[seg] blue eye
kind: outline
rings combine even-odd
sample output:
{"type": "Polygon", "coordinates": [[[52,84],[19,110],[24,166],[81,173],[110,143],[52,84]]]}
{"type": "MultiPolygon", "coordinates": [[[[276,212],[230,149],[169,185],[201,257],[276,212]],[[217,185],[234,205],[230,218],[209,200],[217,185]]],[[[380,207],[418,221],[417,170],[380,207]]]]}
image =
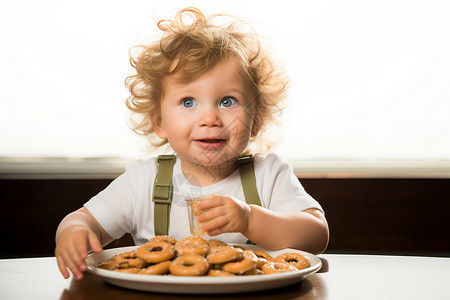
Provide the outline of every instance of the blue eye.
{"type": "Polygon", "coordinates": [[[234,98],[230,97],[225,97],[220,101],[220,105],[224,107],[231,107],[238,103],[237,102],[234,98]]]}
{"type": "Polygon", "coordinates": [[[196,105],[196,103],[194,99],[192,98],[187,98],[183,99],[181,103],[184,107],[189,108],[195,107],[196,105]]]}

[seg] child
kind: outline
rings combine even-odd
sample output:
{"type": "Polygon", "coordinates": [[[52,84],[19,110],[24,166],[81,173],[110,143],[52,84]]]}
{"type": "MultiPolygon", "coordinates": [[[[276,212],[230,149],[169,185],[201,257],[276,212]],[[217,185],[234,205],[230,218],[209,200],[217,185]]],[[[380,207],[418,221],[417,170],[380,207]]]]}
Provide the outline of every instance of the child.
{"type": "MultiPolygon", "coordinates": [[[[253,32],[240,29],[238,20],[226,26],[216,26],[197,9],[189,7],[177,13],[175,21],[163,20],[157,24],[164,33],[162,39],[144,47],[142,53],[130,61],[138,73],[126,79],[131,95],[126,104],[139,117],[134,123],[134,130],[150,138],[153,145],[160,146],[167,144],[175,151],[176,157],[170,177],[173,185],[168,234],[177,240],[190,235],[185,198],[193,196],[217,194],[199,203],[197,208],[207,210],[197,217],[208,235],[227,242],[244,243],[251,241],[266,249],[295,248],[315,253],[324,252],[328,242],[328,226],[321,207],[303,188],[287,163],[275,154],[254,154],[254,176],[261,205],[247,204],[249,196],[244,194],[247,184],[242,184],[236,163],[240,155],[248,152],[252,145],[267,145],[260,136],[275,117],[285,94],[287,80],[275,67],[260,45],[257,35],[253,32]],[[193,17],[190,23],[184,23],[186,15],[193,17]]],[[[136,244],[142,245],[158,233],[154,217],[162,218],[152,198],[155,193],[154,182],[165,176],[155,157],[145,161],[137,161],[127,166],[126,172],[113,181],[107,188],[89,201],[83,207],[65,217],[57,229],[55,253],[60,271],[65,278],[69,277],[68,268],[78,280],[87,267],[84,261],[90,248],[96,253],[102,252],[102,246],[130,232],[136,244]]]]}

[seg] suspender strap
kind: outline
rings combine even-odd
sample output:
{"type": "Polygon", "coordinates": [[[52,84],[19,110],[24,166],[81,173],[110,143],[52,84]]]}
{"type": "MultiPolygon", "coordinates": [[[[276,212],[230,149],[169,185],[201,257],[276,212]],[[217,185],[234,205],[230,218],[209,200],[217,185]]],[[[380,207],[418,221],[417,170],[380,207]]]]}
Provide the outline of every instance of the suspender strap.
{"type": "Polygon", "coordinates": [[[236,163],[240,173],[241,181],[245,198],[247,204],[253,204],[261,206],[259,195],[257,189],[256,182],[253,165],[253,159],[252,155],[248,155],[239,157],[236,163]]]}
{"type": "Polygon", "coordinates": [[[154,185],[153,192],[154,212],[154,221],[155,235],[167,235],[169,230],[170,208],[171,203],[172,199],[172,191],[173,187],[172,182],[173,170],[173,166],[176,160],[175,155],[158,155],[158,161],[159,167],[157,179],[154,185]]]}

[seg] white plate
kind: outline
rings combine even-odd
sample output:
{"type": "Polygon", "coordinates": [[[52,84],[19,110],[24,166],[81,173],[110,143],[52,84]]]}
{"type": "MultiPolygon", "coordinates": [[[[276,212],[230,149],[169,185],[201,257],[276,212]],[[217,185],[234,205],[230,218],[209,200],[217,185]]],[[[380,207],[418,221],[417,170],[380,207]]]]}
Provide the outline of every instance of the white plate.
{"type": "Polygon", "coordinates": [[[321,267],[321,260],[316,256],[310,253],[287,248],[282,250],[274,251],[269,251],[253,245],[238,245],[251,250],[262,250],[274,257],[281,253],[292,252],[297,252],[306,256],[310,261],[310,267],[301,270],[277,274],[237,276],[235,277],[181,276],[146,275],[122,273],[103,269],[96,267],[99,263],[104,261],[117,254],[137,248],[137,246],[108,249],[99,254],[91,253],[86,260],[88,267],[88,272],[99,276],[105,281],[111,284],[122,287],[137,290],[168,293],[203,294],[236,293],[243,292],[258,291],[282,287],[299,282],[307,275],[317,272],[321,267]]]}

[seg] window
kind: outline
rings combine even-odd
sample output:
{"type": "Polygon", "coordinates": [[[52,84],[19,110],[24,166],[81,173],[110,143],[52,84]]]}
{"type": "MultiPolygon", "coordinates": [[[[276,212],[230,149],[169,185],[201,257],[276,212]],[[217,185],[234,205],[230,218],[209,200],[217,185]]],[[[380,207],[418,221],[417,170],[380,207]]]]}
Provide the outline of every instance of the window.
{"type": "Polygon", "coordinates": [[[110,157],[139,158],[147,155],[143,139],[137,137],[127,126],[128,114],[124,102],[127,95],[123,80],[132,72],[128,62],[128,49],[135,45],[148,42],[156,36],[155,20],[165,17],[173,17],[174,13],[187,5],[195,5],[205,13],[224,12],[239,16],[253,23],[260,35],[273,43],[273,49],[290,74],[292,82],[289,98],[290,108],[283,112],[283,141],[276,151],[291,160],[352,159],[377,160],[435,160],[450,159],[450,2],[421,0],[341,1],[188,1],[88,1],[3,1],[0,5],[0,34],[3,40],[0,50],[0,157],[110,157]]]}

